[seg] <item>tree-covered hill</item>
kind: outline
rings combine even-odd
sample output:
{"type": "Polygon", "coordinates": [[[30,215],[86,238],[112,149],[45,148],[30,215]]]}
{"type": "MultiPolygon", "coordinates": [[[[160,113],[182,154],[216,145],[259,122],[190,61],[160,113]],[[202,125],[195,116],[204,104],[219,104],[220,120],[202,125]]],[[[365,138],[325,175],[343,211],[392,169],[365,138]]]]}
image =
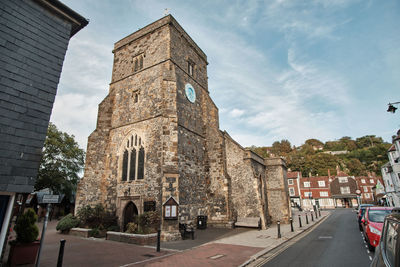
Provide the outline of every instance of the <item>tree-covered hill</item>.
{"type": "Polygon", "coordinates": [[[382,138],[374,135],[367,135],[354,140],[350,137],[346,136],[334,141],[328,141],[324,143],[316,139],[307,139],[304,144],[298,147],[292,146],[288,140],[275,141],[271,147],[250,147],[251,150],[264,157],[281,156],[286,159],[288,167],[293,171],[301,171],[303,176],[307,176],[311,173],[313,175],[327,175],[329,168],[331,175],[336,175],[336,166],[340,166],[340,169],[351,175],[359,176],[368,174],[366,172],[374,172],[380,176],[380,167],[388,161],[387,152],[391,144],[384,142],[382,138]]]}

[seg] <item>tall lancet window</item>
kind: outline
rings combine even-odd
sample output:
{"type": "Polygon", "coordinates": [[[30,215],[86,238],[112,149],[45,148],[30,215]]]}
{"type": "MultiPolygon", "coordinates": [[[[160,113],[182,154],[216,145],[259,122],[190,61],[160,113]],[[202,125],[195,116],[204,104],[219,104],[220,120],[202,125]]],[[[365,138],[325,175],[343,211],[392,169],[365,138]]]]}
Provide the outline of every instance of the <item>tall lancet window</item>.
{"type": "Polygon", "coordinates": [[[144,179],[144,171],[145,153],[144,144],[141,138],[134,134],[129,137],[125,143],[125,145],[122,156],[122,168],[121,181],[131,181],[140,179],[144,179]]]}

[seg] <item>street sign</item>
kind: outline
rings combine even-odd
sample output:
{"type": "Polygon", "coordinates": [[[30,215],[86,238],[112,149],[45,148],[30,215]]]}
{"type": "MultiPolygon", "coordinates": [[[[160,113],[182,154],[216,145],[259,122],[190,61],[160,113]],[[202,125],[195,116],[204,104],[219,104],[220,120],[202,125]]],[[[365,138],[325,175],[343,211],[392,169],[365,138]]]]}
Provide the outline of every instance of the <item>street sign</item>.
{"type": "Polygon", "coordinates": [[[47,194],[43,195],[43,203],[47,204],[51,204],[58,203],[59,195],[54,195],[47,194]]]}

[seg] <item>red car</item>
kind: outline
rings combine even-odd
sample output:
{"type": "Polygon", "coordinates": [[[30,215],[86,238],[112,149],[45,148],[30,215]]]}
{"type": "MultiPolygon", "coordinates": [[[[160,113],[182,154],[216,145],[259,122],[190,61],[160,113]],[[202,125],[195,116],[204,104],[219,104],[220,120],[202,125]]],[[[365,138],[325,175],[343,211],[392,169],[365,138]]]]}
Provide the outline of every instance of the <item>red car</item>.
{"type": "Polygon", "coordinates": [[[367,244],[370,251],[374,251],[375,247],[379,244],[382,229],[385,216],[391,213],[393,207],[367,207],[367,208],[361,221],[364,235],[367,244]]]}

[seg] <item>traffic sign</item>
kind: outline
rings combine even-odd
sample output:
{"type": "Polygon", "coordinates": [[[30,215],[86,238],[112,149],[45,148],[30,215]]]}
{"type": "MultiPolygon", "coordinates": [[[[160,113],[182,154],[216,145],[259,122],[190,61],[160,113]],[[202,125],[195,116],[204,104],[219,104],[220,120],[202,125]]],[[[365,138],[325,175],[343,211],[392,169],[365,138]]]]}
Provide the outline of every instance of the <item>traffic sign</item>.
{"type": "Polygon", "coordinates": [[[46,194],[44,195],[43,196],[43,203],[51,204],[58,203],[59,195],[54,195],[46,194]]]}

